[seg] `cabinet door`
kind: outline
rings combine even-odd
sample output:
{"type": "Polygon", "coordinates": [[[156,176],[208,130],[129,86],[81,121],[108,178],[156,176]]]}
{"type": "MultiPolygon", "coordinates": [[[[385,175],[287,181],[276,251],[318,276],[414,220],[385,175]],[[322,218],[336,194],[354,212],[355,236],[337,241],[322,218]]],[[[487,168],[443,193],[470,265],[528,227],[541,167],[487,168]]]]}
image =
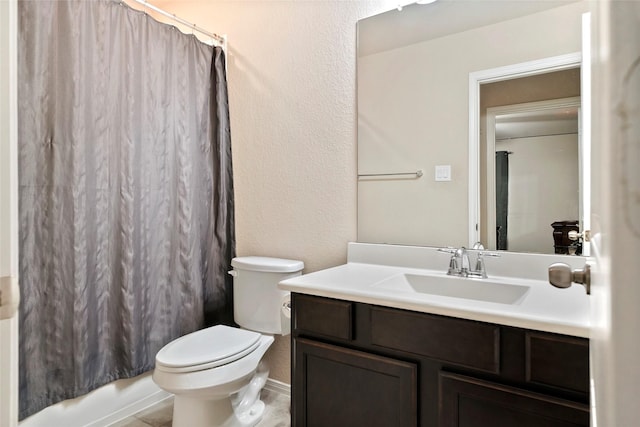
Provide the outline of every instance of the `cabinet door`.
{"type": "Polygon", "coordinates": [[[547,427],[589,427],[589,409],[587,405],[573,402],[473,378],[442,372],[440,378],[439,423],[440,427],[547,427]]]}
{"type": "Polygon", "coordinates": [[[352,427],[357,426],[378,427],[415,427],[417,423],[417,368],[415,364],[379,356],[305,339],[294,339],[294,371],[292,419],[294,427],[352,427]]]}

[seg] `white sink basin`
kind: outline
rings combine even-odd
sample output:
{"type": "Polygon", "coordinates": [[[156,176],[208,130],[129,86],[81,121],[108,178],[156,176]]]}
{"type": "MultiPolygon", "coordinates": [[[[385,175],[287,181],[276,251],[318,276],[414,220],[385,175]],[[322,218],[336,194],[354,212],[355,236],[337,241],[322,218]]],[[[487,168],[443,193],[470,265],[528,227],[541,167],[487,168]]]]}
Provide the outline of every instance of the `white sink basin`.
{"type": "Polygon", "coordinates": [[[530,289],[529,286],[510,284],[497,282],[490,279],[476,279],[448,276],[408,274],[398,274],[372,285],[372,287],[402,292],[425,294],[474,300],[504,304],[517,304],[522,301],[530,289]]]}

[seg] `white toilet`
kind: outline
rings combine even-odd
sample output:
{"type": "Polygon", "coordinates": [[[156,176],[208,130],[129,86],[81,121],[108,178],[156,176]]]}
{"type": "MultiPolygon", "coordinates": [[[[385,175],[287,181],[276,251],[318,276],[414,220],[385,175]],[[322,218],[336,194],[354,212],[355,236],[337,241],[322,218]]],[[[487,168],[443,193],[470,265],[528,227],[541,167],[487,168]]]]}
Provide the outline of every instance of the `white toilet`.
{"type": "Polygon", "coordinates": [[[157,353],[153,379],[160,388],[174,394],[173,427],[240,427],[253,426],[261,420],[265,404],[258,398],[268,376],[268,369],[261,359],[274,340],[272,334],[288,334],[290,330],[289,319],[283,315],[282,308],[290,293],[277,289],[279,281],[301,274],[304,265],[302,261],[262,257],[237,257],[231,263],[234,270],[229,272],[234,278],[234,319],[243,329],[219,325],[197,331],[179,338],[166,345],[157,353]]]}

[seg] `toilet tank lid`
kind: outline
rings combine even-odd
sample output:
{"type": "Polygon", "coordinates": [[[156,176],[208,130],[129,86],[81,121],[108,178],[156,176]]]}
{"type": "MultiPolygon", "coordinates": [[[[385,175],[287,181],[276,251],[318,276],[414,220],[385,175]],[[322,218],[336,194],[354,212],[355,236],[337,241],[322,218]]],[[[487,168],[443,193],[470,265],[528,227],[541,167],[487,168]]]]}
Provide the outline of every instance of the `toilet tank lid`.
{"type": "Polygon", "coordinates": [[[303,261],[286,259],[254,256],[248,256],[246,257],[237,257],[232,259],[231,264],[234,268],[239,269],[252,271],[285,273],[286,272],[297,272],[303,270],[304,266],[303,261]]]}

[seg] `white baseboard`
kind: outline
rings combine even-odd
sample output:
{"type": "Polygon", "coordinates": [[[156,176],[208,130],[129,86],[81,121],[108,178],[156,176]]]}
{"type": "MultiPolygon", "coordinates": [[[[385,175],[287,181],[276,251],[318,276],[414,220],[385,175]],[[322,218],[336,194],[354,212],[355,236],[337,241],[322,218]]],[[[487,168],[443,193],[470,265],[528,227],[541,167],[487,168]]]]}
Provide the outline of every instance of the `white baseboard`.
{"type": "Polygon", "coordinates": [[[131,416],[163,401],[172,397],[173,395],[163,390],[160,390],[152,394],[136,401],[125,407],[99,419],[91,422],[82,427],[106,427],[131,416]]]}
{"type": "Polygon", "coordinates": [[[130,416],[171,396],[171,394],[162,390],[153,383],[150,372],[134,378],[119,380],[106,385],[83,396],[58,403],[48,407],[20,422],[18,427],[49,427],[54,426],[77,427],[105,427],[126,417],[130,416]]]}
{"type": "MultiPolygon", "coordinates": [[[[133,379],[122,380],[109,384],[84,396],[54,405],[22,421],[18,427],[49,427],[53,425],[63,425],[67,427],[106,427],[172,397],[172,394],[158,388],[152,381],[149,373],[133,379]]],[[[291,397],[291,385],[272,379],[268,379],[265,386],[266,390],[291,397]]]]}
{"type": "MultiPolygon", "coordinates": [[[[167,392],[161,390],[134,403],[108,416],[89,424],[83,427],[106,427],[113,423],[134,415],[139,412],[172,397],[173,395],[167,392]]],[[[266,390],[284,395],[290,398],[291,394],[291,385],[269,378],[266,383],[264,389],[266,390]]]]}
{"type": "Polygon", "coordinates": [[[264,389],[270,391],[278,393],[285,395],[290,398],[291,396],[291,385],[269,378],[266,383],[264,389]]]}

